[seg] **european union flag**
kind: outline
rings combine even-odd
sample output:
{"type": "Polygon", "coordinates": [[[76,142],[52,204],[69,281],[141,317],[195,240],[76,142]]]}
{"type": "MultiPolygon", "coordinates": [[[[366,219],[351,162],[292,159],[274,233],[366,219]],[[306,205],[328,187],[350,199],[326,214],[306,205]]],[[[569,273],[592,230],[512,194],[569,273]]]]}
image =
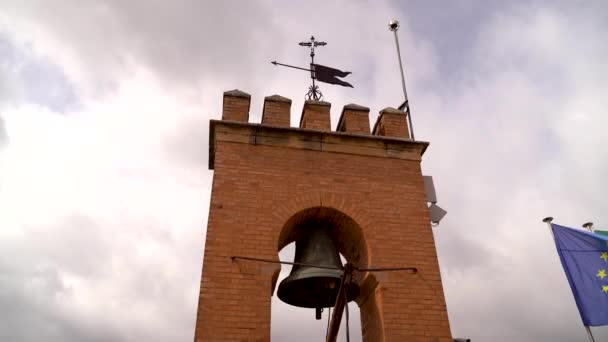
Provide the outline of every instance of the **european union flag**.
{"type": "Polygon", "coordinates": [[[551,225],[559,256],[571,288],[584,325],[589,326],[595,326],[608,325],[608,236],[600,235],[578,229],[569,228],[554,224],[551,225]]]}

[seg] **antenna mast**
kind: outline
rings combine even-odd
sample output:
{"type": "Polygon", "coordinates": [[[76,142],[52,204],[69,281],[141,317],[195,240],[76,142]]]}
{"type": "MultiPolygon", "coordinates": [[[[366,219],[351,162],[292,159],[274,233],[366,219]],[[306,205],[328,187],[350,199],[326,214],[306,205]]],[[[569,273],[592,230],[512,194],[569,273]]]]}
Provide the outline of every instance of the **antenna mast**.
{"type": "Polygon", "coordinates": [[[404,102],[400,107],[399,105],[399,110],[403,110],[407,113],[408,121],[412,140],[415,140],[414,133],[411,116],[411,111],[409,105],[408,97],[405,82],[404,73],[400,51],[399,41],[398,39],[397,32],[400,26],[399,22],[393,18],[389,23],[389,30],[394,32],[395,41],[396,45],[399,64],[401,75],[402,87],[404,95],[404,102]]]}

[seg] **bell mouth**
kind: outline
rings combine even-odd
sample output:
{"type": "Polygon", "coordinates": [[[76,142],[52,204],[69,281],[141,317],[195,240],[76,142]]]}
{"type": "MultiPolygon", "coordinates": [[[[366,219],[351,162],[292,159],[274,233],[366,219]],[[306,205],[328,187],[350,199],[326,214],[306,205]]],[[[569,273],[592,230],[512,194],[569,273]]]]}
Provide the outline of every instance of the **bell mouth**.
{"type": "MultiPolygon", "coordinates": [[[[341,280],[340,278],[324,276],[320,276],[312,278],[294,279],[285,278],[278,288],[277,295],[282,301],[290,305],[306,308],[323,308],[334,307],[340,286],[341,280]]],[[[348,283],[346,288],[347,300],[349,302],[355,299],[359,293],[359,287],[353,283],[348,283]]]]}

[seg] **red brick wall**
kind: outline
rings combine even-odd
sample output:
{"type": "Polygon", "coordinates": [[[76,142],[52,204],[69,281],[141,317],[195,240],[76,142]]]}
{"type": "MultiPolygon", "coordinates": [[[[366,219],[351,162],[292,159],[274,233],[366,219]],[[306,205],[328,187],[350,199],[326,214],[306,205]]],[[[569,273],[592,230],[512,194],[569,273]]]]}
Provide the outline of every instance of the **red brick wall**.
{"type": "Polygon", "coordinates": [[[415,266],[420,272],[414,275],[403,272],[380,273],[358,275],[363,294],[356,300],[360,307],[364,341],[451,341],[448,319],[420,169],[420,156],[426,145],[401,139],[367,136],[345,136],[335,141],[332,132],[303,132],[298,129],[269,127],[267,132],[262,125],[214,122],[211,127],[212,165],[215,170],[214,175],[195,337],[195,341],[270,341],[270,303],[279,269],[277,265],[245,261],[231,261],[230,256],[248,256],[278,260],[278,250],[293,240],[293,230],[298,221],[317,216],[335,224],[333,234],[338,238],[341,252],[350,262],[363,267],[415,266]],[[309,137],[303,133],[317,134],[309,137]],[[350,145],[359,147],[351,150],[350,145]]]}
{"type": "Polygon", "coordinates": [[[306,101],[303,109],[300,123],[300,127],[303,128],[328,131],[330,130],[330,103],[321,101],[306,101]]]}
{"type": "Polygon", "coordinates": [[[345,105],[343,110],[337,126],[337,131],[344,132],[357,133],[370,135],[369,112],[369,108],[361,106],[354,104],[345,105]]]}
{"type": "Polygon", "coordinates": [[[373,132],[373,134],[383,136],[394,136],[406,138],[409,138],[409,130],[406,121],[407,117],[405,112],[397,110],[393,108],[384,108],[380,113],[377,119],[373,132]]]}
{"type": "Polygon", "coordinates": [[[222,120],[247,122],[249,118],[250,95],[239,90],[235,89],[235,90],[225,92],[223,100],[223,109],[222,120]]]}
{"type": "Polygon", "coordinates": [[[291,100],[277,95],[265,97],[262,118],[262,123],[266,125],[282,126],[286,127],[290,127],[290,114],[291,100]]]}

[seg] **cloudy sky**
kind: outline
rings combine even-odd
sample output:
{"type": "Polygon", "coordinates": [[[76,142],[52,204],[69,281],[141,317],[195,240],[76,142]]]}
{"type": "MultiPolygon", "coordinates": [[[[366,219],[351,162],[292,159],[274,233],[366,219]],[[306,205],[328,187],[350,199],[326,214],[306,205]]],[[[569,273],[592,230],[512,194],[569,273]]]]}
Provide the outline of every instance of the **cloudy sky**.
{"type": "MultiPolygon", "coordinates": [[[[293,99],[291,123],[297,124],[308,81],[303,73],[271,66],[271,59],[305,66],[308,52],[296,44],[312,35],[329,43],[318,51],[318,62],[350,71],[354,89],[322,85],[326,100],[331,101],[334,128],[343,105],[352,102],[371,107],[372,123],[381,108],[398,105],[402,99],[393,38],[387,27],[388,18],[397,18],[417,139],[432,142],[423,160],[423,171],[434,176],[441,206],[450,211],[440,226],[434,229],[452,333],[478,341],[586,341],[586,335],[543,217],[553,215],[558,223],[576,227],[588,220],[607,228],[608,138],[606,134],[608,98],[608,3],[601,1],[334,1],[283,2],[279,1],[36,1],[0,0],[0,341],[192,341],[212,174],[207,168],[208,120],[221,118],[222,91],[238,88],[252,94],[251,121],[260,122],[263,96],[279,94],[293,99]]],[[[324,337],[324,324],[314,321],[313,312],[292,309],[274,298],[272,338],[276,340],[310,341],[324,337]]],[[[360,340],[357,307],[351,304],[351,332],[360,340]]],[[[597,340],[608,340],[608,328],[594,328],[597,340]]],[[[293,252],[289,247],[280,256],[288,260],[293,252]]]]}

